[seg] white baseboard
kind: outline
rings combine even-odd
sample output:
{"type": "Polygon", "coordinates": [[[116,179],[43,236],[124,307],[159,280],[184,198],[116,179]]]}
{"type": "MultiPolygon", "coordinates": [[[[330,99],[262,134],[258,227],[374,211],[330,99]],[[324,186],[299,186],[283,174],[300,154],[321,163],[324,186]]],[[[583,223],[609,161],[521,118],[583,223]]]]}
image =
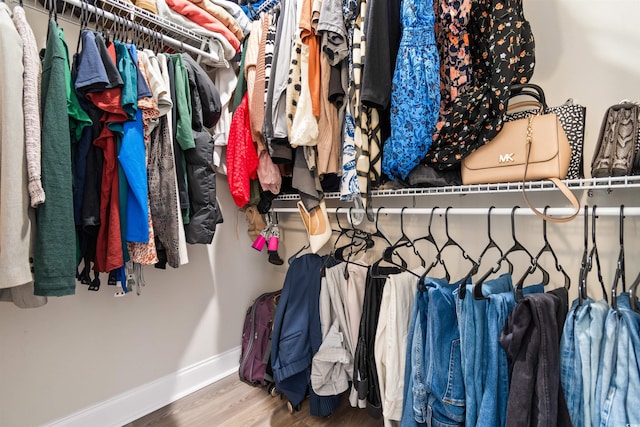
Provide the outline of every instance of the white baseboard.
{"type": "Polygon", "coordinates": [[[63,418],[44,425],[47,427],[107,427],[122,426],[181,398],[221,379],[237,371],[241,348],[237,347],[173,373],[128,391],[63,418]]]}

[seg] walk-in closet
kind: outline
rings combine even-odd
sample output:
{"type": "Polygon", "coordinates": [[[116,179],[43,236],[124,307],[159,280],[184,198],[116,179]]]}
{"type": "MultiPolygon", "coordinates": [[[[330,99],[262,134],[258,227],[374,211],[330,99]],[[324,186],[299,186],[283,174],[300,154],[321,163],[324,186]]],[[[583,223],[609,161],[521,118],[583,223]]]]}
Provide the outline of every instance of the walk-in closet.
{"type": "MultiPolygon", "coordinates": [[[[5,0],[0,6],[0,146],[0,426],[287,426],[292,425],[435,426],[640,426],[640,321],[637,289],[640,282],[640,160],[640,89],[640,4],[634,0],[344,0],[5,0]],[[462,183],[461,160],[489,146],[508,122],[520,121],[535,142],[535,119],[505,118],[509,98],[500,91],[521,82],[544,89],[545,114],[574,106],[585,118],[578,129],[558,120],[573,152],[579,139],[582,155],[567,160],[566,193],[548,179],[479,184],[462,183]],[[617,104],[636,112],[628,136],[632,149],[629,173],[591,161],[604,143],[609,109],[617,104]],[[280,291],[275,299],[259,384],[249,384],[247,318],[259,296],[280,291]],[[496,77],[484,86],[477,82],[480,75],[496,77]]],[[[494,163],[513,163],[518,154],[500,151],[494,163]]],[[[531,147],[525,164],[540,159],[531,147]]]]}

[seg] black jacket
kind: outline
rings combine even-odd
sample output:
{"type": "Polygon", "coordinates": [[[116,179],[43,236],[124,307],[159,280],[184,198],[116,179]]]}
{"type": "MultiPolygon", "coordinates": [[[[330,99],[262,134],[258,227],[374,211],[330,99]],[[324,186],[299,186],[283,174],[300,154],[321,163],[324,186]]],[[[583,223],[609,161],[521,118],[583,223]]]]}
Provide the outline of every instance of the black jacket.
{"type": "Polygon", "coordinates": [[[192,117],[192,129],[195,142],[195,148],[184,151],[186,163],[190,208],[190,219],[189,224],[185,225],[186,238],[187,242],[193,244],[197,243],[208,244],[212,242],[217,224],[224,221],[216,197],[216,178],[213,166],[214,140],[212,136],[205,127],[213,127],[219,119],[221,110],[221,104],[219,94],[211,80],[197,62],[188,55],[183,53],[183,59],[187,70],[191,95],[192,117]]]}

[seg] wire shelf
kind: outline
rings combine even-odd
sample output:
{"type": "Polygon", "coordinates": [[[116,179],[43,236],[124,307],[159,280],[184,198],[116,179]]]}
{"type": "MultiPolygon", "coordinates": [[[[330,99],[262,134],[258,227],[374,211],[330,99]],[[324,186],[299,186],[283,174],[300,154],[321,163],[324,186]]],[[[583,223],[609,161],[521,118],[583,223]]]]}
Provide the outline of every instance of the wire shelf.
{"type": "MultiPolygon", "coordinates": [[[[83,8],[89,13],[90,27],[95,25],[96,19],[107,29],[112,30],[120,24],[126,31],[139,32],[143,43],[151,44],[157,39],[161,38],[163,42],[178,51],[187,51],[197,56],[211,58],[217,62],[219,58],[211,56],[204,48],[210,44],[209,38],[196,33],[169,20],[156,15],[125,0],[97,0],[95,6],[83,0],[57,0],[58,8],[58,15],[71,22],[79,23],[83,8]],[[134,22],[136,26],[130,25],[134,22]]],[[[29,0],[24,2],[24,6],[47,13],[47,7],[49,0],[44,0],[44,5],[38,0],[29,0]]]]}
{"type": "Polygon", "coordinates": [[[197,48],[201,48],[207,41],[204,37],[188,29],[178,25],[164,18],[160,17],[125,0],[101,0],[102,9],[115,15],[137,23],[148,29],[157,33],[168,35],[179,42],[190,45],[197,48]]]}
{"type": "MultiPolygon", "coordinates": [[[[520,182],[452,186],[421,188],[408,188],[388,190],[375,190],[371,192],[371,197],[398,197],[436,195],[455,195],[478,194],[507,193],[520,192],[523,188],[528,191],[549,191],[556,190],[555,184],[547,180],[533,181],[524,183],[520,182]]],[[[608,190],[627,188],[640,188],[640,176],[623,176],[619,177],[590,178],[567,180],[563,181],[571,190],[608,190]]],[[[278,196],[275,200],[284,201],[299,200],[299,196],[295,194],[286,194],[278,196]]],[[[325,199],[340,199],[340,192],[325,193],[325,199]]]]}

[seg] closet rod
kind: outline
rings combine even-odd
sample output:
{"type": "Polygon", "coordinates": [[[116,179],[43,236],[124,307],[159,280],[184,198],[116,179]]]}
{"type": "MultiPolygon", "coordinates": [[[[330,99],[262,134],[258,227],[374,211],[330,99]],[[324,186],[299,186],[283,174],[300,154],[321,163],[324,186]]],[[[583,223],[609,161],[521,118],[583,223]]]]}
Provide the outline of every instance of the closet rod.
{"type": "MultiPolygon", "coordinates": [[[[436,214],[445,215],[446,205],[445,207],[429,208],[373,208],[374,215],[377,213],[398,215],[402,213],[409,215],[431,215],[432,211],[436,214]]],[[[454,215],[474,215],[479,216],[488,214],[488,208],[450,208],[447,214],[454,215]]],[[[620,212],[620,207],[596,207],[596,216],[619,216],[620,212]]],[[[546,215],[555,216],[567,216],[575,211],[571,208],[549,208],[546,215]]],[[[287,213],[296,214],[300,212],[297,208],[293,208],[275,207],[270,211],[276,213],[287,213]]],[[[625,207],[623,211],[625,216],[640,216],[640,207],[625,207]]],[[[512,208],[495,208],[491,210],[491,216],[500,215],[511,215],[512,208]]],[[[336,213],[336,209],[340,214],[348,214],[350,207],[327,207],[327,213],[336,213]]],[[[530,216],[535,215],[533,211],[526,207],[519,207],[514,214],[518,215],[526,215],[530,216]]],[[[362,209],[351,208],[351,213],[363,213],[362,209]]],[[[581,208],[579,214],[584,214],[584,208],[581,208]]],[[[592,207],[587,208],[590,215],[592,207]]],[[[538,209],[542,211],[543,207],[538,209]]]]}
{"type": "MultiPolygon", "coordinates": [[[[152,36],[160,36],[165,43],[174,47],[177,49],[188,51],[196,55],[208,58],[215,62],[219,62],[217,55],[213,55],[189,44],[145,27],[141,27],[143,33],[152,36]]],[[[77,0],[62,0],[65,2],[80,9],[85,8],[89,12],[93,13],[100,17],[103,17],[111,21],[123,18],[110,12],[97,7],[85,1],[77,0]]],[[[46,8],[44,9],[34,8],[34,9],[47,12],[46,8]]],[[[135,11],[130,13],[135,15],[135,11]]],[[[127,21],[132,22],[128,18],[127,21]]]]}

